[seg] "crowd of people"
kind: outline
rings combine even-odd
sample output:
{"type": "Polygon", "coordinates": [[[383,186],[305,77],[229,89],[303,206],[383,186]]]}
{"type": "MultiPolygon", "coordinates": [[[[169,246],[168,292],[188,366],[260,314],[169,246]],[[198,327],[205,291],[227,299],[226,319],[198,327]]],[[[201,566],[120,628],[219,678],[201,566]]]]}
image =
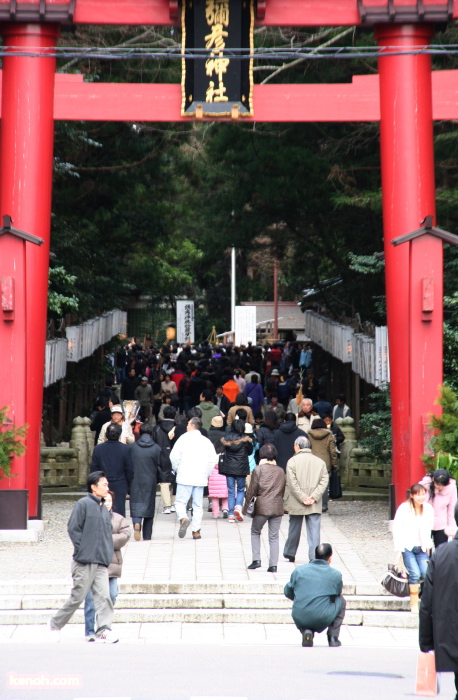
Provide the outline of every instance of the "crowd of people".
{"type": "MultiPolygon", "coordinates": [[[[289,513],[289,532],[283,555],[287,561],[294,562],[305,517],[311,562],[320,546],[320,513],[327,508],[327,494],[330,468],[337,468],[339,449],[344,437],[334,420],[350,414],[343,395],[337,397],[334,407],[327,402],[314,375],[312,348],[293,343],[237,348],[210,345],[156,348],[148,336],[140,346],[134,337],[114,358],[117,386],[110,380],[95,401],[91,427],[96,437],[86,495],[76,506],[69,521],[69,534],[75,547],[72,571],[74,584],[71,597],[49,622],[49,632],[57,632],[85,600],[86,638],[91,641],[117,642],[110,627],[122,563],[120,550],[129,537],[130,527],[126,518],[126,502],[129,498],[135,541],[152,539],[158,484],[165,515],[176,513],[179,538],[184,538],[190,525],[194,541],[202,538],[203,498],[208,495],[208,509],[216,519],[221,516],[230,524],[243,522],[248,512],[251,516],[252,561],[248,569],[261,568],[260,539],[262,529],[267,522],[270,552],[267,572],[276,572],[279,556],[279,532],[283,514],[289,513]],[[97,536],[93,528],[101,528],[104,536],[97,536]],[[107,539],[108,521],[113,542],[107,539]],[[102,568],[109,569],[102,583],[102,568]]],[[[338,630],[334,629],[331,646],[338,646],[338,630]]]]}
{"type": "MultiPolygon", "coordinates": [[[[164,514],[178,513],[180,536],[185,536],[189,521],[187,513],[192,513],[192,538],[200,539],[204,496],[208,496],[208,510],[232,523],[242,521],[246,490],[256,466],[274,462],[284,472],[282,502],[292,488],[287,479],[289,461],[300,451],[306,450],[319,464],[318,473],[338,468],[338,459],[344,435],[334,420],[351,415],[344,396],[338,394],[333,405],[327,401],[313,372],[313,349],[307,344],[288,342],[238,348],[211,344],[157,347],[146,335],[141,345],[134,337],[113,356],[118,392],[110,380],[97,399],[91,425],[96,435],[91,469],[105,471],[115,493],[114,510],[125,516],[126,497],[129,493],[135,539],[151,539],[156,487],[160,486],[164,514]],[[208,470],[201,457],[208,445],[212,446],[208,470]],[[186,485],[195,487],[185,500],[189,510],[182,511],[186,485]],[[204,441],[186,434],[197,431],[204,441]],[[199,450],[183,446],[200,444],[199,450]]],[[[287,558],[293,558],[299,542],[301,513],[292,513],[291,520],[292,533],[288,546],[287,558]]],[[[319,528],[311,526],[319,515],[316,505],[306,522],[312,539],[313,550],[319,542],[319,528]]],[[[320,494],[319,513],[328,509],[328,483],[320,494]]],[[[274,571],[278,563],[272,556],[269,568],[274,571]]],[[[275,531],[275,524],[269,521],[269,531],[275,531]]],[[[284,512],[276,512],[275,517],[280,519],[284,512]]],[[[260,526],[255,517],[252,527],[260,526]]],[[[255,479],[256,489],[262,483],[255,479]]],[[[282,510],[277,503],[273,510],[282,510]]]]}
{"type": "MultiPolygon", "coordinates": [[[[58,631],[85,599],[86,631],[89,641],[117,641],[110,628],[122,562],[120,550],[130,536],[130,526],[125,517],[128,497],[135,541],[152,539],[158,485],[165,515],[176,513],[179,537],[184,539],[190,526],[193,541],[202,539],[203,499],[208,496],[208,509],[214,518],[221,517],[234,526],[251,516],[252,571],[261,568],[261,531],[267,523],[269,547],[268,572],[276,573],[279,556],[279,533],[283,515],[289,515],[288,535],[283,550],[284,560],[294,563],[305,519],[309,563],[294,569],[284,594],[293,601],[292,618],[302,634],[302,646],[313,646],[314,634],[327,628],[329,647],[340,647],[339,635],[345,612],[341,574],[331,567],[332,545],[320,542],[321,514],[328,509],[329,472],[336,470],[344,436],[335,421],[351,414],[343,394],[336,397],[333,405],[327,401],[313,373],[313,349],[294,344],[242,348],[202,346],[166,347],[158,351],[152,343],[141,348],[133,338],[116,359],[120,396],[110,381],[96,400],[92,423],[95,439],[87,496],[76,505],[69,522],[69,533],[75,546],[73,569],[74,587],[71,597],[49,623],[50,630],[58,631]],[[94,536],[93,527],[101,528],[106,538],[109,522],[112,543],[94,536]],[[110,512],[110,518],[95,516],[94,503],[110,512]],[[100,568],[109,568],[103,586],[100,568]]],[[[420,587],[427,578],[433,549],[438,550],[456,533],[456,484],[447,471],[439,469],[411,487],[408,500],[399,507],[394,522],[394,549],[399,552],[409,576],[411,611],[418,614],[420,587]]],[[[424,647],[433,644],[430,619],[424,615],[424,647]]],[[[430,606],[433,594],[427,593],[430,606]]]]}

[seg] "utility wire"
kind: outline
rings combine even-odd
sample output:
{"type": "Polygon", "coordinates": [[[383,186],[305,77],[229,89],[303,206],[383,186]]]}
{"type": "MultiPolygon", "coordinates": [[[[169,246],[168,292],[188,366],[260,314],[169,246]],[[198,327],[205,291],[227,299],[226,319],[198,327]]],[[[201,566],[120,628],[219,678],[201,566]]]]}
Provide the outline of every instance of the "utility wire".
{"type": "MultiPolygon", "coordinates": [[[[406,50],[398,46],[379,47],[375,46],[354,47],[350,46],[342,47],[302,48],[262,48],[256,49],[251,53],[245,49],[229,48],[224,49],[224,58],[243,61],[252,59],[261,60],[277,60],[355,59],[379,58],[388,55],[392,56],[409,55],[430,55],[453,56],[458,55],[458,44],[444,45],[427,45],[412,49],[406,50]]],[[[53,47],[25,51],[20,47],[0,47],[0,57],[30,57],[34,58],[53,57],[61,59],[71,59],[84,60],[88,59],[107,60],[147,59],[154,60],[168,59],[207,60],[211,54],[208,50],[200,48],[193,49],[189,48],[183,53],[181,48],[147,48],[137,47],[133,48],[53,47]]]]}

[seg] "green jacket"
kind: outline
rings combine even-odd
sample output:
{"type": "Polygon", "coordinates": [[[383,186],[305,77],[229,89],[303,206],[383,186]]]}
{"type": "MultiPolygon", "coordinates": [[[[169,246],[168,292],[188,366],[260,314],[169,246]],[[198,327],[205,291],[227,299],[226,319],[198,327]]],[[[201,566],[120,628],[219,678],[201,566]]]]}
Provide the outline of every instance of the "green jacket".
{"type": "Polygon", "coordinates": [[[211,422],[214,417],[221,416],[220,410],[211,402],[201,402],[198,406],[202,412],[202,428],[208,431],[211,426],[211,422]]]}
{"type": "Polygon", "coordinates": [[[153,396],[152,388],[150,384],[144,386],[140,384],[135,390],[135,399],[139,401],[142,406],[148,405],[152,404],[153,396]]]}
{"type": "Polygon", "coordinates": [[[314,559],[310,563],[297,567],[292,574],[289,582],[285,585],[284,592],[285,596],[293,601],[292,614],[293,620],[299,628],[306,628],[317,632],[321,632],[332,624],[341,609],[341,601],[339,597],[342,591],[342,576],[340,572],[330,566],[326,560],[314,559]]]}

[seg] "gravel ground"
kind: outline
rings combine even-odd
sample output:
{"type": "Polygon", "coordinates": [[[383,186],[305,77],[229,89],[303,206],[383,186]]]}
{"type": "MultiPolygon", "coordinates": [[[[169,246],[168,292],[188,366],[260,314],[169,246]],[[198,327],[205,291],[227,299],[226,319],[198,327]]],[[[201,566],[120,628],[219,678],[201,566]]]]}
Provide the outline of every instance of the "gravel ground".
{"type": "Polygon", "coordinates": [[[352,546],[367,568],[377,580],[380,580],[387,567],[387,563],[393,563],[394,552],[392,535],[389,531],[388,502],[344,501],[332,501],[329,508],[329,512],[334,523],[349,540],[352,546]]]}
{"type": "MultiPolygon", "coordinates": [[[[66,531],[66,526],[74,501],[56,501],[44,501],[43,510],[43,517],[45,521],[45,529],[40,535],[40,541],[36,543],[0,543],[0,579],[7,580],[38,577],[47,579],[66,578],[70,577],[70,564],[72,553],[72,547],[66,531]]],[[[378,580],[386,569],[387,563],[393,559],[392,538],[388,530],[388,507],[386,502],[345,502],[333,501],[330,505],[330,514],[334,523],[350,541],[366,566],[378,580]]]]}

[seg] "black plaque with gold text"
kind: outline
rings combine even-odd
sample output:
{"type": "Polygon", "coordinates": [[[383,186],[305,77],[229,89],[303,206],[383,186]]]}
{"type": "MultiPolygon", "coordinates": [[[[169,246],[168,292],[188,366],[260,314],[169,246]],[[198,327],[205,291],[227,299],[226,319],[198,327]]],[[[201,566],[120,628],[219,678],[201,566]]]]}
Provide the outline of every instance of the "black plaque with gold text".
{"type": "Polygon", "coordinates": [[[198,118],[239,117],[253,116],[253,61],[249,57],[253,52],[254,0],[183,0],[182,9],[183,53],[190,58],[183,58],[182,77],[182,115],[198,118]],[[200,57],[190,57],[198,52],[200,57]]]}

